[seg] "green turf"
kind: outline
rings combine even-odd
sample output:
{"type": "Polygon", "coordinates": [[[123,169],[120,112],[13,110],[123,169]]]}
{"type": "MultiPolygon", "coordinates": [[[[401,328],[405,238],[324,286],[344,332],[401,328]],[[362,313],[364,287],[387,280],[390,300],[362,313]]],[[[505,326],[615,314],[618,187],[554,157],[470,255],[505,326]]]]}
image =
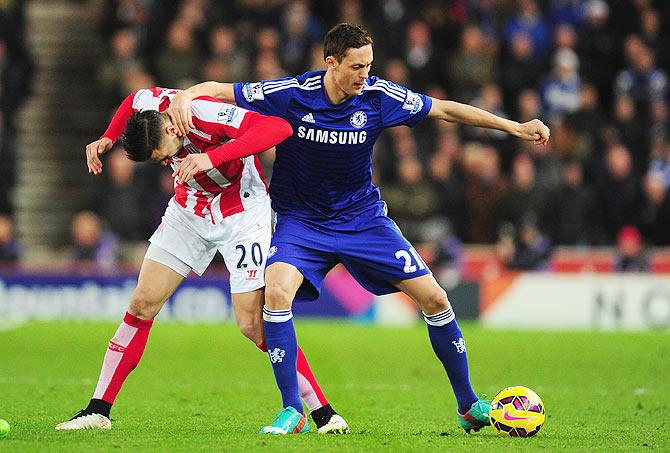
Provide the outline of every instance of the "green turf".
{"type": "Polygon", "coordinates": [[[322,322],[298,322],[297,327],[301,343],[333,406],[350,422],[352,433],[345,436],[320,436],[314,433],[300,436],[262,437],[256,434],[261,425],[270,421],[279,407],[279,399],[267,358],[241,337],[233,325],[188,325],[164,323],[154,327],[143,361],[127,382],[112,413],[114,428],[107,432],[57,432],[52,427],[85,405],[95,385],[104,349],[116,326],[109,324],[65,323],[28,325],[0,333],[0,415],[13,425],[9,436],[0,442],[0,451],[228,451],[277,449],[331,451],[439,451],[558,450],[670,450],[670,336],[666,333],[539,333],[487,331],[473,325],[464,326],[475,390],[492,395],[507,385],[525,385],[537,391],[545,403],[548,418],[544,429],[534,438],[514,439],[497,436],[491,429],[468,436],[461,431],[454,416],[455,402],[443,370],[430,347],[424,327],[397,329],[322,322]]]}

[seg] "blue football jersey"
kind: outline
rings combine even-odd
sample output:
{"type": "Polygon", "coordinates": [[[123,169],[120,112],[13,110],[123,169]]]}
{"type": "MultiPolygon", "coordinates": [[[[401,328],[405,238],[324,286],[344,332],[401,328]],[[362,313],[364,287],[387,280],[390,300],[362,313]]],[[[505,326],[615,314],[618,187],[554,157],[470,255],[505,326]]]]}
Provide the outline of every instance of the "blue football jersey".
{"type": "Polygon", "coordinates": [[[374,143],[384,128],[400,125],[414,126],[425,118],[432,106],[431,98],[388,81],[373,76],[367,79],[362,93],[336,105],[331,103],[327,97],[323,84],[324,70],[293,77],[250,83],[235,83],[235,102],[240,106],[263,114],[283,117],[293,126],[293,135],[278,145],[270,187],[270,195],[276,212],[315,221],[348,220],[381,201],[378,188],[372,184],[372,156],[374,143]]]}

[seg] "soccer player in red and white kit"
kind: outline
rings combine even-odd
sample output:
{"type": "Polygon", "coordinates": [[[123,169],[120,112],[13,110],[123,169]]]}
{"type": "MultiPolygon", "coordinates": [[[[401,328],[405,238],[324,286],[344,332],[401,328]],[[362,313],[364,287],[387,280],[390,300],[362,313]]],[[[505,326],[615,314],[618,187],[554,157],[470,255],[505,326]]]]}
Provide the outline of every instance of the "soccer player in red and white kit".
{"type": "MultiPolygon", "coordinates": [[[[100,174],[103,166],[98,156],[109,150],[123,131],[122,142],[129,158],[140,162],[149,160],[173,167],[175,194],[169,203],[161,224],[152,236],[139,274],[138,283],[122,323],[109,343],[96,389],[88,405],[71,419],[56,426],[59,430],[111,428],[110,411],[124,381],[139,362],[144,351],[153,320],[167,300],[191,271],[202,275],[218,250],[229,268],[233,310],[240,330],[262,350],[266,351],[263,333],[262,309],[264,298],[264,269],[272,232],[272,210],[257,154],[271,148],[292,134],[291,125],[281,118],[262,115],[212,98],[202,97],[192,102],[194,127],[182,138],[164,111],[178,90],[155,88],[140,90],[128,96],[118,109],[107,130],[100,139],[88,145],[86,150],[89,173],[100,174]]],[[[300,392],[320,433],[343,433],[348,431],[348,423],[329,405],[301,351],[297,361],[300,392]]]]}

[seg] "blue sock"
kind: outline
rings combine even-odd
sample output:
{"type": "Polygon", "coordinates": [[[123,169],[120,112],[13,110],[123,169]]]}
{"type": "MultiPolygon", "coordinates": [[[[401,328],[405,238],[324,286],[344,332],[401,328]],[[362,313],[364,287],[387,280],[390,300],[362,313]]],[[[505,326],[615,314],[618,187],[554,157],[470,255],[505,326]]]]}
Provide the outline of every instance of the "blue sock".
{"type": "Polygon", "coordinates": [[[304,413],[300,397],[297,372],[297,340],[292,318],[292,310],[270,310],[264,306],[263,311],[265,336],[268,354],[272,365],[276,381],[282,396],[284,408],[292,406],[300,413],[304,413]]]}
{"type": "Polygon", "coordinates": [[[478,399],[470,383],[466,349],[462,333],[451,308],[433,315],[424,315],[428,328],[430,340],[435,353],[442,363],[447,373],[457,400],[459,413],[463,414],[468,411],[473,403],[478,399]]]}

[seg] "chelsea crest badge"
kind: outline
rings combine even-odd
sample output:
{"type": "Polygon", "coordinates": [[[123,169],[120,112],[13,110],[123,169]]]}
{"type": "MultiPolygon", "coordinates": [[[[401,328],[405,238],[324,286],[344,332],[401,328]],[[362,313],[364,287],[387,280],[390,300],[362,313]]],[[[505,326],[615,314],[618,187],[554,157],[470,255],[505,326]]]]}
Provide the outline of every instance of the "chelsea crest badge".
{"type": "Polygon", "coordinates": [[[354,127],[359,129],[363,127],[367,122],[367,116],[365,112],[361,110],[358,110],[351,115],[350,120],[350,124],[354,127]]]}

